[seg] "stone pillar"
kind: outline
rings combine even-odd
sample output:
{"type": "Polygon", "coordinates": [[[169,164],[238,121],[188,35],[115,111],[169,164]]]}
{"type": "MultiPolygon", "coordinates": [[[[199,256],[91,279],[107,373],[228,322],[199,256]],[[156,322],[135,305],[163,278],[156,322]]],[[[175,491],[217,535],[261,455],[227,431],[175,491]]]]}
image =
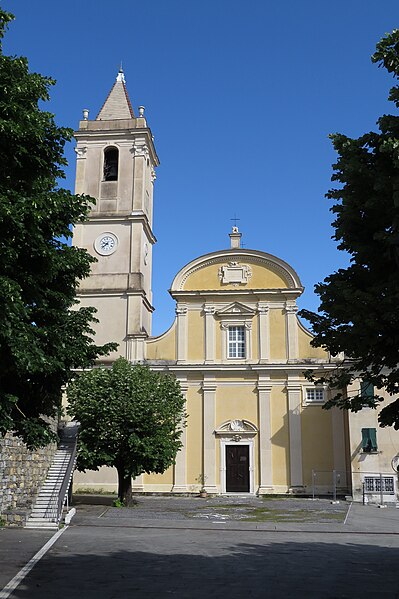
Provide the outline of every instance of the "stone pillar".
{"type": "MultiPolygon", "coordinates": [[[[174,482],[172,492],[179,493],[183,493],[187,492],[186,468],[187,444],[186,427],[183,427],[181,437],[182,446],[177,454],[174,469],[174,482]]],[[[187,392],[188,388],[186,378],[177,377],[180,383],[182,393],[187,402],[187,392]]]]}
{"type": "Polygon", "coordinates": [[[286,315],[287,354],[288,361],[296,360],[298,357],[298,324],[296,314],[298,310],[295,301],[287,301],[285,309],[286,315]]]}
{"type": "Polygon", "coordinates": [[[216,403],[216,385],[215,381],[204,378],[202,387],[203,391],[203,472],[205,476],[205,489],[210,493],[217,493],[216,480],[216,444],[214,431],[216,427],[215,421],[216,403]]]}
{"type": "Polygon", "coordinates": [[[269,306],[265,303],[259,302],[258,306],[259,322],[259,331],[258,335],[259,341],[259,359],[261,363],[269,362],[270,358],[270,334],[269,311],[269,306]]]}
{"type": "Polygon", "coordinates": [[[215,310],[214,306],[206,305],[204,306],[205,322],[205,363],[214,363],[215,359],[215,321],[214,316],[215,310]]]}
{"type": "Polygon", "coordinates": [[[294,492],[301,492],[303,489],[302,452],[301,427],[301,416],[300,412],[301,394],[301,389],[300,385],[287,382],[288,408],[289,436],[290,473],[290,490],[294,492]]]}
{"type": "Polygon", "coordinates": [[[187,305],[178,304],[176,308],[177,322],[177,335],[176,339],[177,347],[177,362],[181,364],[186,362],[187,358],[187,352],[188,332],[187,321],[188,317],[187,312],[187,305]]]}
{"type": "Polygon", "coordinates": [[[259,495],[271,493],[273,489],[272,462],[271,422],[271,412],[270,397],[272,388],[269,377],[265,377],[259,376],[257,388],[258,388],[258,402],[259,424],[259,488],[258,493],[259,495]]]}

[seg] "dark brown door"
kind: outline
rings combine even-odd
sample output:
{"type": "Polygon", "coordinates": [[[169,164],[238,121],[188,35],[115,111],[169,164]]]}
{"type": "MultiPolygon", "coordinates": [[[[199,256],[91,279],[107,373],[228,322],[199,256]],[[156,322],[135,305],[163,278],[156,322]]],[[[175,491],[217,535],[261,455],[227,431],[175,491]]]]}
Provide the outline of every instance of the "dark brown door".
{"type": "Polygon", "coordinates": [[[249,492],[249,445],[228,445],[226,448],[226,492],[249,492]]]}

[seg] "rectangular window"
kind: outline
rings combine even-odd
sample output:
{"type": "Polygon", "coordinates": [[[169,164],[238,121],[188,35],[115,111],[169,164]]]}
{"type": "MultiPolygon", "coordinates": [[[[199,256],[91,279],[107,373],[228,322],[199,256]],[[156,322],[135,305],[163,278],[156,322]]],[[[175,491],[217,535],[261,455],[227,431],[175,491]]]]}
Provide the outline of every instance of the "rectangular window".
{"type": "Polygon", "coordinates": [[[360,394],[362,398],[369,398],[374,396],[374,386],[370,383],[368,381],[362,380],[360,384],[360,394]]]}
{"type": "Polygon", "coordinates": [[[228,330],[228,358],[245,358],[245,330],[244,326],[231,326],[228,330]]]}
{"type": "Polygon", "coordinates": [[[323,403],[324,401],[324,389],[320,387],[314,387],[312,388],[307,388],[306,391],[306,402],[309,403],[323,403]]]}
{"type": "Polygon", "coordinates": [[[377,451],[376,430],[375,428],[362,428],[361,433],[362,431],[362,448],[363,452],[367,452],[368,453],[377,451]]]}
{"type": "Polygon", "coordinates": [[[383,476],[381,477],[377,476],[373,477],[369,476],[364,478],[365,492],[372,493],[380,493],[381,491],[386,494],[394,494],[394,478],[392,477],[383,476]],[[382,489],[380,488],[382,484],[382,489]]]}

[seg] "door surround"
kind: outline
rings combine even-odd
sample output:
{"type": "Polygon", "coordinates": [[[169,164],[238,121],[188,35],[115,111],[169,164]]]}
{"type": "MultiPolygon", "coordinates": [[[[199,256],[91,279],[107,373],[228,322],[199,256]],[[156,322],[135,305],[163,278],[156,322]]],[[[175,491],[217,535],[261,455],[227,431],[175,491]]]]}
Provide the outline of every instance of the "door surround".
{"type": "MultiPolygon", "coordinates": [[[[226,445],[243,445],[248,446],[249,460],[249,491],[246,495],[255,493],[255,482],[254,478],[255,460],[255,437],[258,431],[255,425],[245,420],[232,420],[224,423],[214,432],[219,440],[220,456],[220,477],[221,493],[226,495],[226,445]]],[[[229,493],[230,494],[241,494],[239,493],[229,493]]]]}

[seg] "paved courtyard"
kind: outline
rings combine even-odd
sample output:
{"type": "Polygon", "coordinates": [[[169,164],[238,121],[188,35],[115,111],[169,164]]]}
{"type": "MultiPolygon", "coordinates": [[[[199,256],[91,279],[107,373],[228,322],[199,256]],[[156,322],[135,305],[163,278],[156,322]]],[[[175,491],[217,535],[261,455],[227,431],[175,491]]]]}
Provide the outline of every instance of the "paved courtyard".
{"type": "MultiPolygon", "coordinates": [[[[12,594],[11,598],[54,599],[64,595],[71,598],[91,599],[177,597],[197,599],[201,597],[256,598],[357,598],[377,597],[399,599],[399,579],[397,572],[399,553],[399,510],[392,508],[381,510],[373,506],[353,505],[348,514],[348,504],[314,503],[304,500],[263,500],[243,498],[192,499],[147,497],[138,499],[138,503],[133,509],[118,509],[105,505],[78,505],[78,512],[71,524],[12,594]],[[313,519],[305,512],[310,502],[315,514],[313,519]],[[292,512],[288,521],[281,514],[288,511],[292,512]]],[[[25,553],[14,567],[16,573],[31,549],[31,556],[52,533],[2,529],[0,533],[0,556],[2,564],[6,563],[8,577],[18,553],[13,547],[21,547],[25,553]]],[[[0,571],[0,584],[7,583],[0,571]]]]}

